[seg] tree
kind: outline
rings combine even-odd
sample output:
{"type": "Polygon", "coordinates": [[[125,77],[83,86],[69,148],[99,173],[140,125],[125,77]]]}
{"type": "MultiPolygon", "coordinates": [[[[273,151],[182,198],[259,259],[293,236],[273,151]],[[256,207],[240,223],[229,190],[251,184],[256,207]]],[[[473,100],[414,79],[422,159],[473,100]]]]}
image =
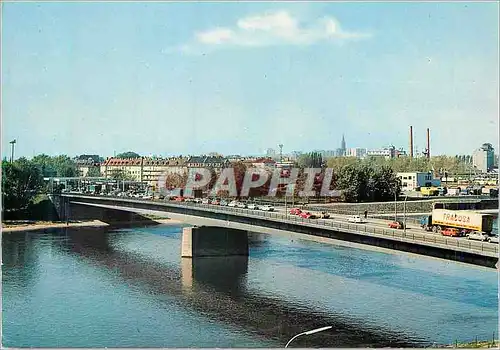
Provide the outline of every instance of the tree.
{"type": "Polygon", "coordinates": [[[34,157],[32,161],[35,164],[39,167],[41,172],[44,177],[73,177],[77,176],[76,164],[71,158],[66,155],[61,155],[53,157],[43,154],[34,157]]]}
{"type": "Polygon", "coordinates": [[[116,158],[128,159],[132,158],[138,158],[142,157],[140,155],[136,153],[131,151],[126,151],[128,152],[119,153],[121,154],[116,155],[116,158]]]}
{"type": "Polygon", "coordinates": [[[134,179],[133,176],[132,176],[123,170],[122,169],[118,169],[112,172],[114,173],[111,174],[111,178],[115,180],[121,180],[130,181],[134,179]]]}
{"type": "Polygon", "coordinates": [[[101,175],[100,168],[97,166],[94,166],[90,167],[87,173],[87,177],[100,177],[101,175]]]}
{"type": "Polygon", "coordinates": [[[165,187],[170,190],[180,188],[185,188],[187,181],[188,177],[188,173],[181,173],[183,174],[178,173],[174,172],[176,173],[171,173],[167,174],[165,181],[165,187]]]}
{"type": "Polygon", "coordinates": [[[43,186],[43,177],[40,169],[38,165],[24,158],[21,158],[13,162],[2,161],[2,190],[3,208],[9,210],[22,209],[28,206],[37,193],[39,193],[43,186]]]}
{"type": "Polygon", "coordinates": [[[298,166],[301,168],[319,168],[323,166],[323,161],[321,153],[317,152],[313,152],[309,153],[300,155],[297,161],[298,166]]]}

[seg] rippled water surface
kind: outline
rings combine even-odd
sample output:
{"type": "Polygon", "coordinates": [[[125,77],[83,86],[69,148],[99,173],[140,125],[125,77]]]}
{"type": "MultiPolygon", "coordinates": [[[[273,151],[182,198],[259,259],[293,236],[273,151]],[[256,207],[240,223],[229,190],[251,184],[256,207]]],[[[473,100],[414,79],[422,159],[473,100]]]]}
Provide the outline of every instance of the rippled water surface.
{"type": "Polygon", "coordinates": [[[387,253],[302,240],[299,236],[250,234],[250,258],[205,258],[192,261],[180,258],[181,226],[159,226],[116,230],[102,229],[74,229],[5,234],[2,238],[3,346],[15,347],[282,347],[291,336],[304,330],[332,324],[331,331],[297,339],[295,346],[337,347],[384,346],[406,347],[421,346],[491,338],[498,327],[497,275],[495,270],[401,253],[387,253]]]}

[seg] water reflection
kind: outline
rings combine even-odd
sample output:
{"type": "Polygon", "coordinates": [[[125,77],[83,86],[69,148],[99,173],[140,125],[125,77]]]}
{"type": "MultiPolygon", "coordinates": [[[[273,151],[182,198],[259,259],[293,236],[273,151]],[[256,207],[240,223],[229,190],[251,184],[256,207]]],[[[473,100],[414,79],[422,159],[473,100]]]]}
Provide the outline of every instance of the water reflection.
{"type": "MultiPolygon", "coordinates": [[[[180,257],[180,229],[169,226],[115,231],[106,229],[70,229],[51,232],[5,236],[3,240],[4,281],[7,294],[3,306],[12,312],[21,307],[30,311],[30,305],[12,303],[15,279],[21,280],[25,290],[39,289],[33,279],[41,278],[41,271],[52,279],[49,287],[65,290],[76,281],[88,281],[101,280],[112,287],[109,294],[103,293],[100,302],[109,309],[94,305],[89,306],[95,315],[89,321],[88,310],[80,307],[83,298],[90,303],[96,291],[93,287],[78,286],[78,297],[68,293],[59,295],[57,301],[58,305],[63,301],[72,312],[68,323],[87,322],[86,328],[99,323],[101,328],[120,332],[120,340],[129,346],[213,346],[199,338],[187,329],[207,329],[215,324],[231,329],[231,335],[225,334],[220,339],[228,339],[236,333],[240,342],[223,342],[215,345],[225,347],[249,346],[241,340],[248,335],[253,341],[252,346],[283,346],[289,338],[302,331],[328,325],[334,326],[331,331],[297,339],[293,347],[399,347],[428,345],[429,341],[417,335],[405,333],[395,328],[374,324],[340,309],[311,307],[306,298],[292,299],[274,292],[276,288],[287,288],[296,293],[308,291],[324,298],[343,298],[351,308],[360,308],[355,299],[333,293],[328,283],[321,283],[322,273],[316,275],[309,261],[316,261],[313,265],[326,271],[335,268],[337,274],[347,274],[353,289],[349,289],[353,295],[359,295],[355,284],[364,280],[389,281],[400,284],[403,272],[388,264],[376,267],[367,253],[360,257],[348,248],[340,248],[334,252],[329,248],[323,252],[311,242],[297,242],[283,246],[281,240],[260,234],[249,234],[250,257],[217,257],[188,259],[180,257]],[[145,315],[165,311],[154,319],[165,325],[187,321],[182,331],[183,335],[178,344],[165,343],[169,333],[154,342],[151,335],[130,334],[122,330],[145,315]],[[104,325],[100,320],[108,320],[109,313],[120,312],[128,305],[121,302],[131,290],[137,296],[142,309],[129,312],[128,317],[114,319],[104,325]],[[265,274],[272,270],[283,275],[276,277],[277,285],[273,284],[265,274]],[[174,309],[200,316],[203,320],[189,321],[185,313],[170,311],[174,309]],[[286,273],[302,278],[282,284],[286,273]],[[397,271],[398,275],[391,280],[391,271],[397,271]],[[308,275],[302,275],[302,264],[306,270],[308,275]],[[155,301],[143,304],[145,299],[155,301]],[[315,285],[307,284],[314,280],[315,285]]],[[[81,346],[110,346],[110,343],[75,343],[81,346]]],[[[53,311],[40,303],[42,315],[53,315],[53,311]]],[[[34,326],[25,325],[26,332],[36,332],[34,326]]],[[[47,294],[36,298],[50,299],[53,295],[47,294]]],[[[419,273],[422,283],[426,281],[424,273],[419,273]]],[[[402,315],[403,322],[412,315],[402,315]]],[[[394,289],[394,300],[400,297],[394,289]]],[[[398,315],[398,310],[385,310],[398,315]]],[[[378,310],[366,310],[366,312],[385,312],[378,310]]],[[[47,343],[32,343],[33,347],[47,343]]],[[[407,289],[411,283],[406,281],[407,289]]]]}

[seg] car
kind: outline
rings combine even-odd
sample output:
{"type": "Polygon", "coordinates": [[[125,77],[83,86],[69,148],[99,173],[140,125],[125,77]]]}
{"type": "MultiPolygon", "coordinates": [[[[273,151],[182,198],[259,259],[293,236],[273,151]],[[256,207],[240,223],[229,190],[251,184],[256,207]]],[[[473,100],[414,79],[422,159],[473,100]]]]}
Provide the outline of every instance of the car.
{"type": "Polygon", "coordinates": [[[202,199],[200,198],[194,198],[193,201],[195,203],[201,203],[202,201],[202,199]]]}
{"type": "Polygon", "coordinates": [[[365,221],[358,215],[354,215],[348,218],[349,223],[350,222],[355,223],[366,223],[366,221],[365,221]]]}
{"type": "Polygon", "coordinates": [[[236,207],[241,208],[247,208],[247,205],[245,203],[239,202],[236,204],[236,207]]]}
{"type": "Polygon", "coordinates": [[[315,219],[316,217],[317,216],[309,212],[302,212],[298,215],[302,218],[309,219],[315,219]]]}
{"type": "Polygon", "coordinates": [[[249,204],[248,204],[247,208],[253,210],[258,210],[259,208],[259,206],[253,203],[249,204]]]}
{"type": "Polygon", "coordinates": [[[260,207],[260,210],[267,211],[274,211],[274,207],[273,207],[269,205],[264,205],[260,207]]]}
{"type": "Polygon", "coordinates": [[[229,203],[225,200],[221,200],[220,203],[221,206],[227,206],[228,204],[229,203]]]}
{"type": "Polygon", "coordinates": [[[404,229],[404,225],[403,222],[399,221],[393,221],[388,224],[389,228],[398,229],[404,229]]]}
{"type": "Polygon", "coordinates": [[[178,196],[177,196],[173,199],[176,201],[180,201],[180,202],[184,201],[184,197],[178,196]]]}
{"type": "Polygon", "coordinates": [[[142,195],[142,199],[146,199],[150,200],[153,199],[152,195],[144,195],[143,197],[142,195]]]}
{"type": "Polygon", "coordinates": [[[446,228],[441,231],[441,234],[444,236],[458,237],[461,236],[461,231],[455,228],[446,228]]]}
{"type": "Polygon", "coordinates": [[[302,212],[303,211],[299,208],[293,208],[290,210],[290,214],[293,215],[300,215],[302,212]]]}
{"type": "Polygon", "coordinates": [[[326,212],[322,211],[324,212],[321,212],[320,217],[325,219],[330,218],[330,214],[326,212]]]}
{"type": "Polygon", "coordinates": [[[238,203],[239,202],[232,200],[234,201],[231,201],[228,205],[228,207],[236,207],[238,203]]]}
{"type": "Polygon", "coordinates": [[[210,204],[216,205],[220,205],[220,201],[218,199],[214,199],[210,201],[210,204]]]}
{"type": "Polygon", "coordinates": [[[487,234],[483,232],[477,231],[472,231],[474,232],[470,232],[466,237],[470,240],[487,241],[489,238],[487,234]]]}
{"type": "Polygon", "coordinates": [[[490,235],[488,238],[488,242],[493,243],[497,243],[498,245],[499,241],[499,236],[497,235],[490,235]]]}
{"type": "Polygon", "coordinates": [[[204,204],[210,204],[210,200],[207,198],[203,198],[205,199],[202,199],[201,203],[204,204]]]}

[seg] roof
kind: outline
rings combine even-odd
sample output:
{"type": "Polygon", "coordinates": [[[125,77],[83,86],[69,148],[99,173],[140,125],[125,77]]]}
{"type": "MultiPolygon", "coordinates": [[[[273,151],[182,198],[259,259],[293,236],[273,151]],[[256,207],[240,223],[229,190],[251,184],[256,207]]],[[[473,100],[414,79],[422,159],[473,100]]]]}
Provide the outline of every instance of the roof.
{"type": "Polygon", "coordinates": [[[143,157],[139,158],[130,158],[126,159],[118,158],[110,158],[106,159],[103,165],[108,166],[140,166],[142,161],[142,166],[151,166],[155,165],[162,166],[175,166],[184,165],[186,159],[181,157],[159,158],[150,158],[143,157]]]}

